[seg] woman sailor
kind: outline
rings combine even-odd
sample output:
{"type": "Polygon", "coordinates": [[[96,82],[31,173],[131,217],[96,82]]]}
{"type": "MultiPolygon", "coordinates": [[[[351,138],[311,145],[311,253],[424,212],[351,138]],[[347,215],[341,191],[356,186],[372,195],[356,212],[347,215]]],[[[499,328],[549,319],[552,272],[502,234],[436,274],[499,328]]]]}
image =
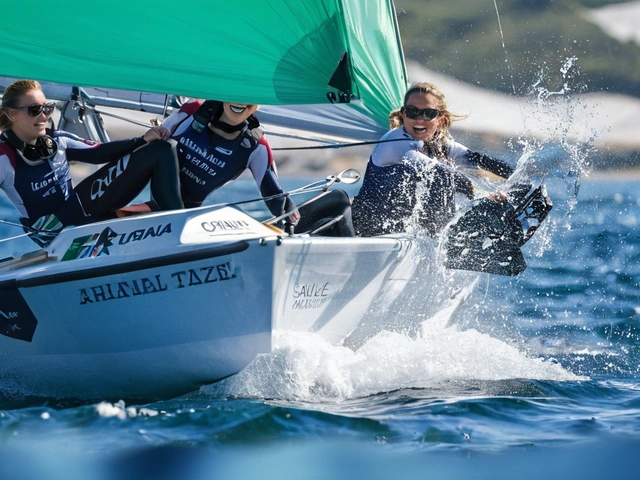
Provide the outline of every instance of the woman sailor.
{"type": "Polygon", "coordinates": [[[288,214],[288,223],[295,228],[295,233],[305,233],[322,229],[322,223],[329,226],[320,234],[331,236],[355,236],[351,220],[351,207],[348,195],[341,190],[332,190],[320,195],[310,204],[298,211],[294,202],[284,194],[278,178],[271,150],[259,127],[259,122],[255,115],[258,105],[224,102],[209,100],[194,100],[187,103],[163,122],[163,126],[169,129],[176,145],[180,167],[181,193],[186,207],[199,206],[210,193],[237,177],[248,168],[251,172],[262,196],[271,198],[266,203],[272,214],[277,217],[288,214]]]}
{"type": "Polygon", "coordinates": [[[200,206],[209,194],[242,174],[246,169],[250,170],[263,197],[277,197],[266,201],[268,207],[275,217],[291,211],[289,219],[293,224],[298,221],[299,215],[293,202],[285,196],[279,182],[271,150],[259,127],[259,123],[254,114],[258,105],[223,102],[212,100],[191,100],[163,121],[163,127],[167,128],[176,144],[177,154],[179,162],[181,195],[186,208],[200,206]]]}
{"type": "Polygon", "coordinates": [[[78,225],[116,216],[116,211],[130,202],[140,193],[149,181],[154,200],[160,210],[178,209],[183,207],[179,192],[177,162],[174,151],[166,141],[154,141],[168,137],[162,128],[153,127],[140,137],[99,144],[63,131],[49,131],[46,126],[56,105],[47,101],[39,83],[32,80],[19,80],[8,86],[3,95],[0,116],[0,187],[24,217],[23,224],[32,225],[39,219],[54,215],[62,225],[78,225]],[[105,165],[73,187],[68,161],[75,161],[105,165]]]}
{"type": "Polygon", "coordinates": [[[419,224],[433,235],[451,220],[456,211],[455,194],[460,193],[472,199],[474,195],[474,187],[470,180],[456,170],[460,166],[484,169],[505,179],[513,173],[513,168],[501,161],[473,151],[453,140],[448,131],[453,119],[459,118],[448,110],[446,100],[442,92],[433,84],[424,82],[411,86],[405,95],[403,107],[390,113],[390,131],[384,135],[370,157],[360,192],[353,200],[353,220],[356,233],[361,236],[371,236],[404,231],[416,207],[420,205],[419,224]]]}

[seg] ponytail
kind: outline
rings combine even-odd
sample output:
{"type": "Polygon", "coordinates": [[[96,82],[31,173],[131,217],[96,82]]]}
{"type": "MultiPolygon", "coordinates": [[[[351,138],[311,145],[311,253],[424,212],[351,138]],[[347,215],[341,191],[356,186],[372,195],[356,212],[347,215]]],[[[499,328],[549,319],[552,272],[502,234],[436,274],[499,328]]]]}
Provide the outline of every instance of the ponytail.
{"type": "Polygon", "coordinates": [[[403,126],[404,122],[400,108],[395,110],[391,111],[389,115],[389,125],[390,129],[395,129],[400,127],[403,126]]]}
{"type": "Polygon", "coordinates": [[[12,123],[3,107],[0,110],[0,132],[4,131],[12,127],[12,123]]]}

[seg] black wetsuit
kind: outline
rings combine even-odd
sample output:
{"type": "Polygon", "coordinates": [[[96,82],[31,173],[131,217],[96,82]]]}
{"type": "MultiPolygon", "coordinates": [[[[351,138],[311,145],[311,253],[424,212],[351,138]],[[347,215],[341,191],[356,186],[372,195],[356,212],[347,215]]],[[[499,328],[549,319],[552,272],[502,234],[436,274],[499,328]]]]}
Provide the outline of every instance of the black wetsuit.
{"type": "Polygon", "coordinates": [[[86,140],[64,131],[54,131],[38,139],[35,146],[23,144],[12,131],[8,130],[2,134],[0,145],[0,186],[23,216],[27,217],[29,225],[45,215],[55,215],[63,225],[79,225],[107,218],[114,218],[116,210],[125,206],[139,194],[150,180],[154,201],[161,210],[182,208],[178,187],[177,159],[171,145],[163,141],[156,141],[147,145],[142,137],[103,143],[86,140]],[[69,165],[69,161],[105,165],[73,187],[69,165]]]}
{"type": "MultiPolygon", "coordinates": [[[[176,144],[180,172],[181,194],[187,208],[201,206],[207,195],[240,176],[246,169],[250,170],[263,197],[277,196],[283,193],[277,174],[273,157],[268,143],[264,137],[254,138],[246,128],[235,138],[230,140],[216,134],[205,124],[194,121],[194,116],[203,103],[197,99],[187,103],[163,122],[163,126],[169,129],[176,144]]],[[[273,215],[278,216],[284,213],[285,205],[285,197],[281,196],[266,202],[273,215]]]]}

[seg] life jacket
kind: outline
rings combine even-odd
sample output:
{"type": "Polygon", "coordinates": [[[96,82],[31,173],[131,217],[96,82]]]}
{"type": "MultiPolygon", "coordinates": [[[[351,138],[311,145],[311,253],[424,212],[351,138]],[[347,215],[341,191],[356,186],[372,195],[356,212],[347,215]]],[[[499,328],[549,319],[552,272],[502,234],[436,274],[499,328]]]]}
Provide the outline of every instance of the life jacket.
{"type": "MultiPolygon", "coordinates": [[[[29,238],[42,248],[46,247],[57,235],[63,227],[55,215],[50,215],[31,220],[25,217],[20,218],[21,224],[25,227],[24,231],[29,234],[29,238]]],[[[0,137],[0,155],[6,155],[15,172],[17,165],[17,150],[10,138],[12,133],[4,132],[0,137]]],[[[52,155],[55,155],[55,150],[52,155]]]]}
{"type": "Polygon", "coordinates": [[[431,235],[435,235],[454,216],[456,208],[455,192],[466,192],[457,182],[458,178],[467,179],[438,161],[426,169],[407,163],[401,163],[380,167],[369,160],[360,192],[353,198],[353,221],[359,236],[372,236],[405,231],[408,225],[414,221],[431,235]]]}
{"type": "MultiPolygon", "coordinates": [[[[223,102],[215,100],[206,100],[192,113],[184,109],[187,116],[173,127],[173,131],[177,131],[182,124],[191,117],[191,129],[199,134],[204,132],[210,122],[220,117],[222,113],[222,106],[223,102]]],[[[238,126],[237,130],[240,130],[242,138],[241,146],[248,148],[246,158],[256,148],[263,135],[259,121],[253,113],[250,117],[238,126]]],[[[130,205],[120,209],[115,213],[119,217],[124,217],[153,211],[158,207],[152,202],[146,202],[144,203],[130,205]]],[[[201,201],[200,198],[194,199],[187,198],[186,201],[188,206],[193,206],[201,201]]],[[[182,184],[191,184],[191,179],[181,176],[182,184]]],[[[178,135],[180,136],[190,136],[186,131],[178,135]]],[[[192,189],[198,186],[191,186],[192,189]]],[[[208,192],[204,192],[204,197],[208,192]]],[[[201,192],[198,197],[202,196],[201,192]]]]}

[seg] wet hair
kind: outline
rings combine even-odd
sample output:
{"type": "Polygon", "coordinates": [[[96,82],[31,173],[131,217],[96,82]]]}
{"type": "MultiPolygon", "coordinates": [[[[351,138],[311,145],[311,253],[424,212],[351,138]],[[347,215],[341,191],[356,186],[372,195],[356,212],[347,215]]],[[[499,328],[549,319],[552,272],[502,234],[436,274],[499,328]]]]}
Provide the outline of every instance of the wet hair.
{"type": "Polygon", "coordinates": [[[19,80],[7,86],[3,93],[2,100],[2,108],[0,108],[0,132],[11,128],[12,122],[6,113],[5,108],[14,108],[18,106],[22,97],[28,92],[34,90],[42,90],[40,83],[34,80],[19,80]]]}
{"type": "MultiPolygon", "coordinates": [[[[440,126],[434,135],[433,140],[439,143],[444,143],[445,140],[450,137],[449,128],[453,121],[466,118],[468,116],[455,114],[449,111],[445,97],[441,90],[434,84],[427,82],[420,82],[412,85],[407,91],[404,96],[404,105],[406,106],[410,97],[415,94],[432,95],[436,100],[437,109],[442,112],[440,126]]],[[[389,123],[391,130],[403,126],[404,120],[400,109],[395,109],[389,115],[389,123]]]]}

